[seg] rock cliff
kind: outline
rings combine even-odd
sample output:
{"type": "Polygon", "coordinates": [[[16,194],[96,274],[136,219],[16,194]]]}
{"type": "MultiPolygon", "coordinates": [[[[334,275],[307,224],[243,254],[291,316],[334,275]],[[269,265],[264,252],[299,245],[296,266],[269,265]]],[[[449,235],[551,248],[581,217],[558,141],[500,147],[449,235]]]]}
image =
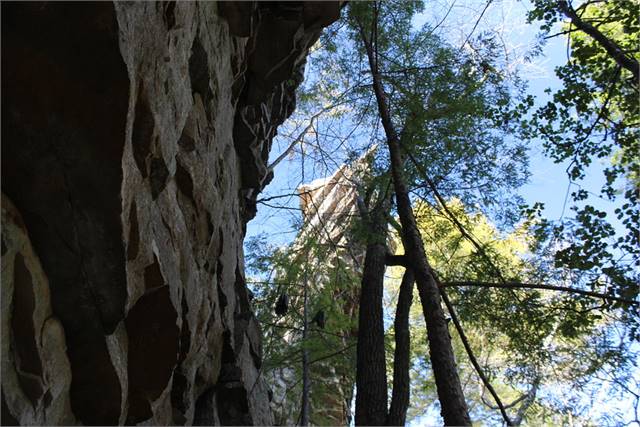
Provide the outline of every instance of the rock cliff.
{"type": "MultiPolygon", "coordinates": [[[[310,301],[321,300],[320,295],[328,296],[331,301],[331,305],[316,305],[333,317],[344,316],[342,322],[333,320],[319,329],[310,322],[307,339],[300,333],[304,327],[304,318],[285,316],[275,320],[277,328],[287,330],[276,346],[293,349],[296,342],[305,341],[312,348],[316,339],[328,353],[312,354],[311,359],[316,359],[309,368],[310,396],[309,420],[312,425],[350,425],[353,415],[351,410],[355,383],[355,369],[357,330],[357,313],[360,295],[361,272],[365,256],[365,245],[356,230],[360,217],[357,200],[365,185],[375,149],[370,150],[356,160],[342,165],[330,176],[299,186],[297,190],[304,222],[291,247],[291,254],[303,254],[301,259],[292,258],[291,265],[303,274],[277,270],[276,279],[296,280],[295,288],[289,288],[291,312],[298,313],[303,310],[304,304],[300,288],[305,282],[309,284],[310,301]]],[[[273,392],[271,407],[276,425],[293,425],[298,422],[301,411],[301,386],[302,368],[299,358],[293,357],[265,373],[266,380],[273,392]]],[[[273,334],[270,338],[272,342],[279,334],[273,334]]]]}
{"type": "MultiPolygon", "coordinates": [[[[356,201],[358,177],[353,168],[343,165],[332,176],[299,186],[300,206],[304,220],[304,224],[292,245],[292,252],[304,253],[310,276],[304,276],[309,283],[313,283],[314,290],[331,294],[336,307],[351,319],[356,318],[359,289],[346,280],[336,284],[334,272],[340,271],[342,276],[357,276],[358,266],[362,263],[364,251],[350,239],[351,226],[357,215],[356,201]],[[310,241],[314,242],[315,250],[305,247],[310,241]],[[316,269],[310,266],[323,266],[316,269]]],[[[352,334],[354,328],[345,328],[345,330],[333,329],[329,332],[339,338],[339,348],[350,350],[341,352],[340,357],[314,363],[309,370],[311,400],[309,417],[311,425],[349,425],[352,418],[351,410],[354,382],[345,372],[355,372],[355,367],[344,360],[355,360],[355,338],[352,334]]],[[[274,391],[271,406],[275,425],[294,425],[298,422],[301,409],[301,364],[297,363],[293,366],[283,365],[269,371],[265,374],[268,385],[274,391]]],[[[290,346],[292,342],[305,339],[297,332],[303,330],[303,324],[297,324],[297,329],[284,336],[282,346],[290,346]]],[[[291,307],[302,306],[300,291],[291,297],[291,307]]],[[[279,326],[286,327],[291,320],[284,318],[278,320],[279,326]]]]}
{"type": "Polygon", "coordinates": [[[246,222],[255,215],[255,197],[270,180],[265,163],[278,126],[293,110],[307,52],[323,28],[339,17],[339,2],[263,2],[227,3],[201,2],[75,3],[2,3],[2,424],[126,424],[272,424],[268,390],[261,376],[261,332],[253,314],[244,279],[242,244],[246,222]]]}

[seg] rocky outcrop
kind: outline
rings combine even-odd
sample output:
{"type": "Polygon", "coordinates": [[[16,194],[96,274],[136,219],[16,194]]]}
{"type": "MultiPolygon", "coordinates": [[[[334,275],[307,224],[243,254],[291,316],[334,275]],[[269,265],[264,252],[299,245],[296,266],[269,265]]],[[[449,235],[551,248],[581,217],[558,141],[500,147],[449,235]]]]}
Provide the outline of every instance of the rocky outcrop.
{"type": "Polygon", "coordinates": [[[324,27],[339,17],[339,3],[310,2],[228,3],[165,2],[61,4],[55,3],[2,3],[2,335],[2,424],[271,424],[268,390],[260,375],[261,357],[260,331],[251,309],[244,278],[242,243],[246,222],[255,215],[255,197],[270,180],[265,163],[278,125],[292,112],[307,52],[324,27]]]}
{"type": "MultiPolygon", "coordinates": [[[[327,333],[339,338],[339,353],[329,357],[319,356],[319,360],[310,366],[310,420],[312,425],[349,425],[353,417],[351,406],[355,384],[355,344],[357,336],[357,312],[359,303],[361,274],[365,251],[362,240],[353,233],[359,218],[357,198],[362,194],[375,148],[350,164],[343,164],[329,177],[318,179],[297,188],[304,223],[293,244],[293,253],[303,253],[310,276],[305,273],[305,282],[312,283],[315,291],[329,294],[337,309],[346,317],[355,322],[350,327],[346,321],[342,328],[331,328],[327,333]],[[311,248],[305,246],[310,242],[314,242],[311,248]]],[[[300,388],[301,378],[300,365],[295,358],[294,365],[277,366],[266,373],[267,381],[273,392],[271,407],[277,425],[293,425],[297,423],[301,409],[300,388]]],[[[285,317],[277,320],[279,327],[285,328],[293,322],[296,328],[282,337],[282,346],[289,346],[293,343],[304,339],[299,332],[303,327],[299,318],[291,319],[285,317]]],[[[300,290],[294,290],[295,294],[291,296],[291,307],[301,305],[300,290]]],[[[290,277],[284,272],[280,272],[282,276],[290,277]]],[[[301,261],[293,261],[294,266],[301,261]]]]}

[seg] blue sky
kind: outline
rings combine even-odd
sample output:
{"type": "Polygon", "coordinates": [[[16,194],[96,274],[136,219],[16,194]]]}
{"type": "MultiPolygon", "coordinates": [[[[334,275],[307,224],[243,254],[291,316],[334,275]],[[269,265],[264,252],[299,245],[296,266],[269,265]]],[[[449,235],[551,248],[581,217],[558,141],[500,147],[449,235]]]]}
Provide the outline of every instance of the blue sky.
{"type": "MultiPolygon", "coordinates": [[[[547,88],[557,89],[560,83],[554,74],[554,67],[565,63],[567,59],[566,38],[560,37],[549,40],[544,49],[544,55],[534,57],[530,63],[524,60],[525,55],[535,44],[538,26],[526,24],[526,12],[530,7],[527,2],[511,0],[493,1],[486,10],[473,33],[477,34],[485,29],[499,28],[514,67],[518,68],[521,77],[528,81],[529,92],[536,96],[538,105],[546,101],[548,95],[543,92],[547,88]]],[[[566,164],[556,164],[544,155],[539,141],[533,141],[529,150],[531,179],[520,189],[520,193],[529,204],[540,201],[545,203],[544,215],[552,221],[572,215],[567,202],[567,192],[576,190],[575,184],[571,184],[566,173],[566,164]]],[[[439,29],[440,34],[455,46],[460,45],[470,33],[487,2],[480,0],[457,0],[452,4],[452,0],[427,1],[427,10],[415,19],[414,25],[419,26],[426,22],[439,22],[447,15],[439,29]]],[[[291,210],[273,209],[259,203],[257,217],[247,225],[247,239],[262,233],[267,234],[270,244],[283,245],[295,238],[295,230],[291,225],[299,215],[297,197],[293,195],[272,201],[276,205],[287,205],[291,210]]],[[[310,164],[302,165],[297,155],[293,160],[285,160],[275,169],[275,178],[260,197],[293,194],[298,185],[324,175],[313,169],[310,164]]],[[[593,402],[593,416],[619,408],[631,410],[631,399],[612,399],[604,387],[598,395],[598,401],[593,402]]],[[[602,173],[603,163],[596,163],[589,168],[586,178],[579,184],[597,194],[603,182],[602,173]]],[[[614,205],[610,202],[591,197],[589,203],[613,216],[614,205]]],[[[271,154],[272,159],[278,156],[288,143],[285,139],[276,140],[271,154]]],[[[412,425],[439,424],[438,417],[428,416],[413,421],[412,425]]]]}
{"type": "MultiPolygon", "coordinates": [[[[528,82],[529,92],[535,95],[539,105],[549,99],[543,90],[547,88],[559,88],[559,82],[554,73],[554,67],[566,61],[566,40],[560,37],[549,40],[544,49],[544,55],[536,57],[530,62],[525,62],[523,58],[535,44],[538,26],[525,24],[526,12],[529,7],[526,2],[509,0],[493,2],[486,11],[474,32],[475,35],[488,28],[500,28],[513,62],[513,66],[518,68],[520,75],[528,82]]],[[[577,187],[570,183],[566,173],[566,164],[557,164],[543,154],[540,142],[534,141],[529,147],[531,180],[518,191],[530,205],[541,200],[545,205],[544,215],[553,220],[570,213],[565,203],[568,187],[573,192],[577,187]]],[[[450,40],[453,45],[459,45],[469,35],[485,3],[481,1],[456,0],[447,16],[451,0],[429,1],[427,10],[415,19],[414,25],[419,26],[426,22],[439,22],[447,15],[439,30],[442,36],[450,40]]],[[[248,224],[247,238],[263,233],[268,234],[274,243],[285,244],[293,238],[295,232],[289,224],[298,213],[293,210],[283,212],[259,204],[258,216],[248,224]]],[[[296,186],[327,174],[314,171],[308,164],[304,175],[298,156],[290,160],[285,160],[276,168],[274,180],[265,190],[261,197],[294,193],[296,186]]],[[[590,169],[586,179],[580,184],[596,193],[603,182],[601,171],[603,165],[595,163],[590,169]]],[[[289,141],[277,137],[271,153],[272,161],[285,148],[289,141]]],[[[293,196],[272,201],[277,205],[287,204],[291,209],[297,208],[297,199],[293,196]]],[[[611,203],[596,199],[589,202],[599,208],[612,213],[614,208],[611,203]]]]}
{"type": "MultiPolygon", "coordinates": [[[[554,73],[554,68],[565,63],[567,59],[566,37],[558,37],[548,40],[544,48],[544,54],[527,61],[525,57],[535,45],[538,32],[538,24],[526,24],[526,14],[530,7],[528,2],[513,0],[493,1],[478,22],[473,35],[488,29],[497,29],[500,33],[509,56],[510,68],[517,68],[520,76],[528,82],[529,92],[535,96],[537,105],[541,105],[550,98],[543,90],[550,88],[554,90],[561,86],[554,73]]],[[[558,164],[544,155],[540,141],[532,141],[529,147],[530,170],[531,176],[528,183],[521,187],[519,192],[528,204],[544,202],[545,207],[543,214],[551,221],[570,215],[568,193],[578,188],[575,183],[571,184],[566,172],[567,162],[558,164]]],[[[454,45],[461,45],[471,32],[486,3],[482,0],[433,0],[427,2],[427,9],[414,20],[414,26],[418,27],[427,22],[432,24],[442,22],[438,28],[439,34],[454,45]]],[[[247,233],[248,238],[261,233],[267,233],[275,244],[286,244],[296,235],[290,223],[296,217],[297,199],[293,197],[274,200],[272,204],[281,205],[286,204],[291,210],[284,212],[258,204],[258,216],[248,224],[247,233]]],[[[334,173],[314,170],[308,165],[300,165],[300,156],[282,162],[276,169],[274,180],[265,190],[261,197],[294,193],[297,185],[334,173]]],[[[607,159],[600,159],[592,164],[583,180],[578,183],[583,188],[597,194],[604,181],[602,170],[607,159]]],[[[620,226],[613,214],[616,204],[606,200],[591,196],[588,202],[597,208],[606,211],[615,226],[620,226]]],[[[276,138],[271,154],[272,160],[288,145],[289,140],[276,138]]]]}

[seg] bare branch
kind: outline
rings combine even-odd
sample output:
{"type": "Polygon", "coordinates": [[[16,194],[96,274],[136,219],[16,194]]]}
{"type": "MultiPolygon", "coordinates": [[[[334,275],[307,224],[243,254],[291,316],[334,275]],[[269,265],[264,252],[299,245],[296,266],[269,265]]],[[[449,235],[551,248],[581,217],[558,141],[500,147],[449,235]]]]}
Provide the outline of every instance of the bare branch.
{"type": "Polygon", "coordinates": [[[291,153],[295,146],[302,142],[307,133],[313,128],[313,121],[328,109],[325,108],[311,117],[309,120],[309,123],[301,133],[291,143],[268,167],[268,172],[273,172],[274,168],[291,153]]]}
{"type": "Polygon", "coordinates": [[[476,21],[474,26],[464,42],[461,47],[461,49],[468,43],[472,35],[476,29],[485,13],[493,1],[494,0],[488,0],[485,6],[480,15],[476,21]]]}
{"type": "Polygon", "coordinates": [[[579,289],[568,287],[544,284],[526,283],[513,282],[499,283],[484,282],[464,281],[451,281],[442,283],[442,286],[447,287],[461,287],[466,286],[492,288],[517,289],[539,289],[559,291],[579,294],[592,297],[621,302],[635,306],[639,306],[640,302],[611,295],[579,289]]]}
{"type": "Polygon", "coordinates": [[[550,35],[543,37],[544,40],[554,38],[558,36],[569,34],[580,30],[576,28],[575,29],[571,29],[563,31],[550,35]]]}
{"type": "Polygon", "coordinates": [[[462,235],[475,247],[491,267],[498,278],[502,282],[506,282],[499,268],[497,268],[488,256],[483,248],[476,240],[465,228],[447,206],[446,202],[438,190],[436,186],[424,169],[415,158],[411,152],[402,146],[410,159],[427,183],[427,184],[449,218],[454,224],[462,235]]]}

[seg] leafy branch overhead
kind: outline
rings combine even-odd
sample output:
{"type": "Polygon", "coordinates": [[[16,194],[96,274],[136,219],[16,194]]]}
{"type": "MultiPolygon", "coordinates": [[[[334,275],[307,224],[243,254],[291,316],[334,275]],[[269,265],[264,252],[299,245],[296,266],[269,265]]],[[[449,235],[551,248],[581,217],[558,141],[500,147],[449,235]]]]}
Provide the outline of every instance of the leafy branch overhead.
{"type": "Polygon", "coordinates": [[[567,172],[571,180],[578,182],[591,173],[593,162],[604,162],[604,184],[597,195],[580,188],[570,193],[576,218],[559,224],[541,223],[550,237],[569,242],[567,247],[557,252],[556,263],[558,267],[565,267],[584,272],[595,286],[604,275],[616,294],[629,299],[637,298],[640,278],[637,268],[640,257],[640,210],[638,201],[640,185],[640,131],[640,105],[638,101],[640,94],[638,61],[640,57],[638,38],[640,27],[637,2],[624,0],[612,2],[586,1],[576,7],[565,1],[554,2],[538,0],[529,15],[529,21],[541,20],[543,34],[548,34],[556,22],[561,21],[569,35],[567,40],[570,57],[566,64],[557,68],[556,73],[563,85],[546,104],[534,111],[530,119],[524,123],[523,136],[530,138],[540,135],[546,151],[556,162],[568,162],[567,172]],[[594,197],[601,197],[616,203],[615,218],[587,202],[594,197]]]}

